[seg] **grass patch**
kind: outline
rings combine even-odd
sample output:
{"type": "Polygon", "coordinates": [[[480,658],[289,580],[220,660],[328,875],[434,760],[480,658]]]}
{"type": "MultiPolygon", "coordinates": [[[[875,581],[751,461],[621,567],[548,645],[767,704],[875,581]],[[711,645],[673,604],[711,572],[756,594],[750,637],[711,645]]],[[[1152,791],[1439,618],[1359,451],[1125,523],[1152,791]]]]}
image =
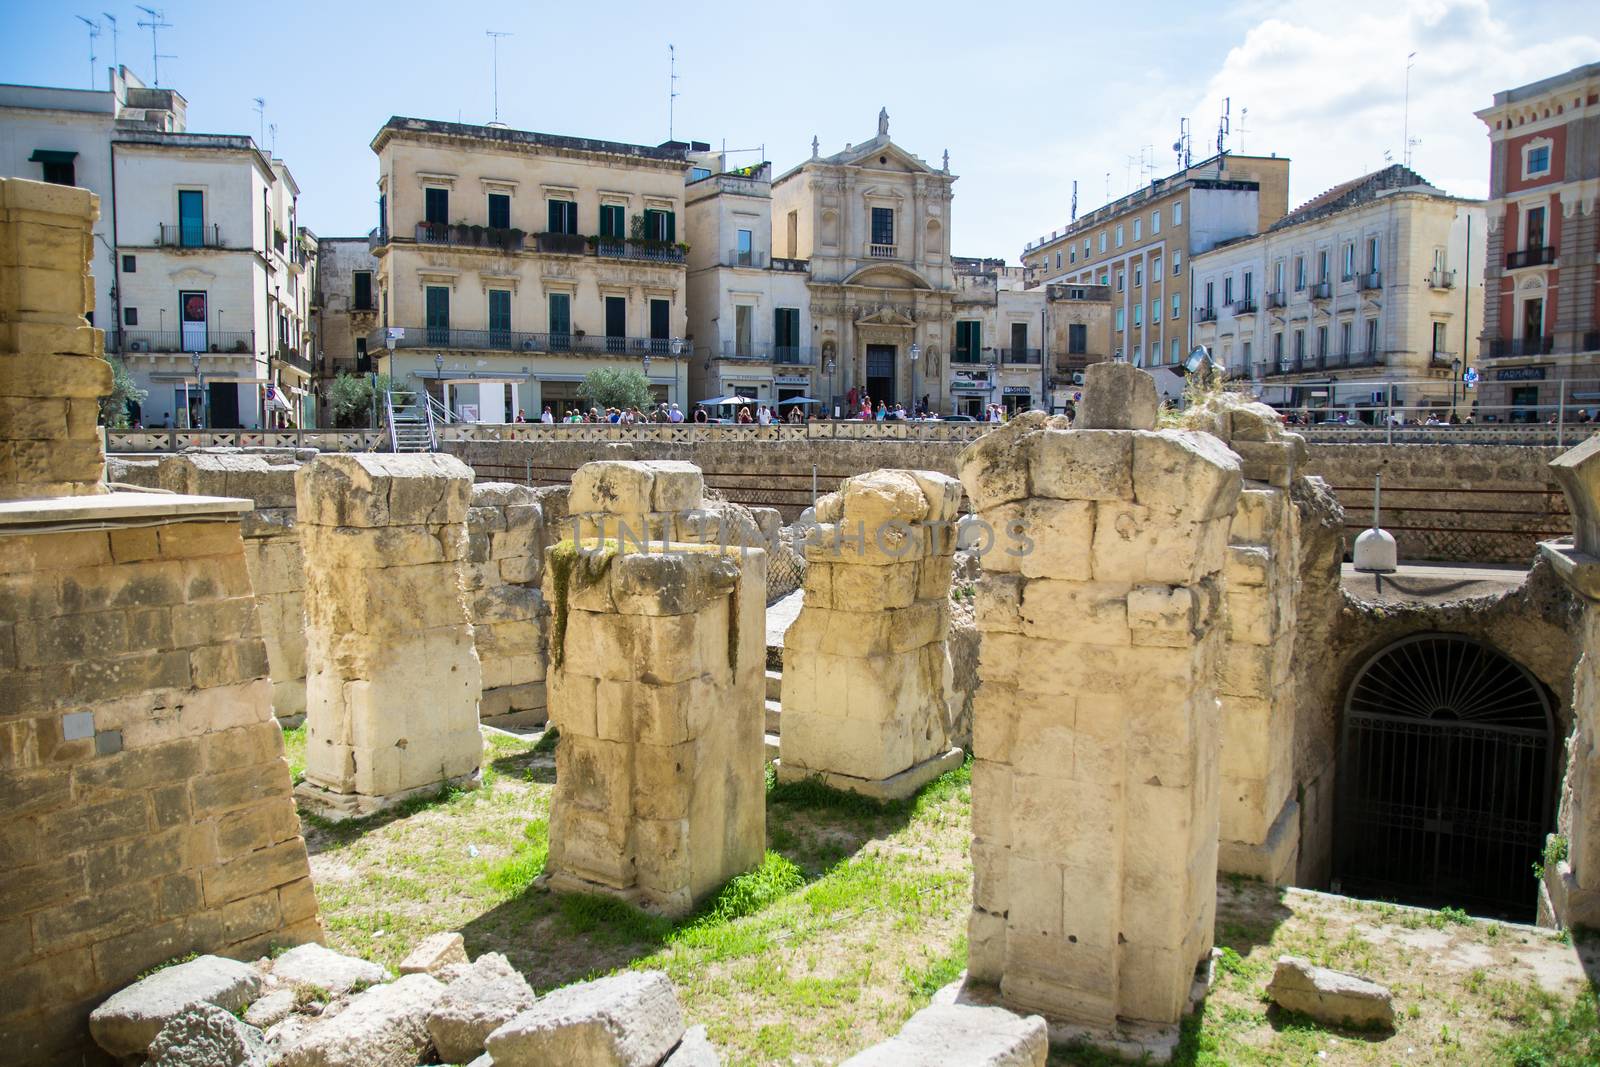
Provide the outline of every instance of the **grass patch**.
{"type": "Polygon", "coordinates": [[[283,730],[285,754],[289,767],[293,784],[297,785],[304,780],[306,757],[306,729],[303,722],[300,726],[283,730]]]}
{"type": "Polygon", "coordinates": [[[559,739],[559,730],[552,726],[547,728],[533,747],[531,751],[538,754],[553,754],[559,739]]]}
{"type": "Polygon", "coordinates": [[[525,840],[510,856],[490,862],[484,873],[485,882],[497,892],[514,897],[525,893],[534,881],[543,871],[548,855],[548,824],[544,819],[529,821],[524,829],[525,840]]]}
{"type": "Polygon", "coordinates": [[[956,980],[965,968],[967,960],[967,939],[962,935],[950,952],[932,958],[924,965],[919,967],[908,965],[902,969],[902,981],[918,1005],[925,1005],[938,990],[956,980]]]}
{"type": "Polygon", "coordinates": [[[1600,1062],[1600,1019],[1597,1015],[1596,990],[1591,986],[1566,1003],[1536,990],[1529,990],[1521,1003],[1513,1011],[1517,1029],[1497,1045],[1497,1061],[1516,1067],[1589,1067],[1600,1062]]]}

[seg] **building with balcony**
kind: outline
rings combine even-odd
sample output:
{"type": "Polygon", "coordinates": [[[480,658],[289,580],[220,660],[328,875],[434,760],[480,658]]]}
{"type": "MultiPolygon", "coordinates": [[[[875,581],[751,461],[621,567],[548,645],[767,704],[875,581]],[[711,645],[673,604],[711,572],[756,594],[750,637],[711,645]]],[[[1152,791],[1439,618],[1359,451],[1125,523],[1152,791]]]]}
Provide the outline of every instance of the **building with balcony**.
{"type": "Polygon", "coordinates": [[[1155,372],[1181,364],[1192,346],[1192,333],[1196,318],[1189,306],[1190,259],[1222,242],[1260,232],[1284,216],[1288,202],[1289,159],[1221,154],[1169,175],[1104,206],[1025,246],[1022,258],[1028,285],[1055,283],[1110,287],[1112,299],[1111,355],[1151,369],[1168,393],[1180,383],[1175,374],[1155,372]]]}
{"type": "Polygon", "coordinates": [[[814,138],[811,157],[771,183],[772,254],[786,261],[807,261],[809,337],[799,344],[814,347],[820,388],[833,407],[844,409],[864,397],[913,407],[926,394],[932,407],[949,411],[952,368],[948,358],[954,338],[953,301],[956,286],[949,246],[953,176],[946,163],[937,170],[891,141],[887,111],[880,111],[875,137],[823,157],[814,138]]]}
{"type": "Polygon", "coordinates": [[[368,237],[376,261],[377,323],[368,340],[368,353],[401,387],[424,388],[465,422],[510,422],[523,410],[531,422],[546,405],[558,416],[582,403],[577,392],[586,374],[600,366],[628,366],[644,372],[657,399],[687,403],[685,252],[678,221],[683,212],[687,150],[707,146],[672,143],[656,147],[396,116],[383,125],[370,145],[378,157],[379,225],[368,237]]]}
{"type": "MultiPolygon", "coordinates": [[[[729,172],[721,155],[700,160],[708,165],[692,170],[685,192],[685,215],[689,246],[687,267],[689,390],[692,400],[732,395],[748,396],[752,402],[778,406],[780,415],[787,415],[782,402],[795,398],[827,399],[813,335],[806,260],[774,257],[771,166],[766,162],[729,172]]],[[[808,405],[806,415],[818,410],[808,405]]]]}
{"type": "Polygon", "coordinates": [[[1458,378],[1477,360],[1485,231],[1483,203],[1449,196],[1406,167],[1394,165],[1334,187],[1291,212],[1262,233],[1225,242],[1193,258],[1193,336],[1231,376],[1255,381],[1258,395],[1273,405],[1375,412],[1388,404],[1445,407],[1464,396],[1458,378]]]}
{"type": "Polygon", "coordinates": [[[1485,351],[1479,388],[1486,418],[1547,422],[1561,403],[1593,412],[1600,400],[1600,233],[1596,209],[1600,175],[1600,63],[1592,63],[1543,80],[1495,94],[1492,105],[1476,113],[1489,129],[1491,159],[1485,284],[1488,295],[1482,322],[1485,351]]]}
{"type": "Polygon", "coordinates": [[[377,264],[365,236],[361,237],[318,238],[315,280],[311,308],[315,378],[325,412],[327,384],[339,374],[366,375],[374,369],[368,346],[370,336],[379,324],[376,280],[377,264]]]}

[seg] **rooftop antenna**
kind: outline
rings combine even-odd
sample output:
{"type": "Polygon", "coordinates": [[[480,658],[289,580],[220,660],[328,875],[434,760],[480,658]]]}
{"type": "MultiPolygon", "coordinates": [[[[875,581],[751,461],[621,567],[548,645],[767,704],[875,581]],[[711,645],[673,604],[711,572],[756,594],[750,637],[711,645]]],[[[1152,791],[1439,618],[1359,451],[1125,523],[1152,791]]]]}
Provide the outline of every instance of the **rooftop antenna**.
{"type": "Polygon", "coordinates": [[[118,55],[118,48],[117,19],[112,15],[108,13],[102,12],[103,18],[110,24],[113,41],[113,61],[114,67],[120,67],[120,62],[118,55]]]}
{"type": "Polygon", "coordinates": [[[264,113],[266,101],[261,97],[254,97],[255,109],[258,115],[258,146],[265,144],[265,130],[264,113]]]}
{"type": "Polygon", "coordinates": [[[159,53],[158,42],[158,31],[163,28],[171,28],[171,24],[164,20],[164,11],[141,5],[135,6],[150,16],[148,21],[141,20],[136,24],[141,28],[149,28],[152,34],[152,72],[155,86],[160,87],[159,58],[175,58],[175,56],[159,53]]]}
{"type": "Polygon", "coordinates": [[[1231,131],[1231,97],[1224,97],[1223,108],[1219,121],[1217,137],[1217,155],[1222,156],[1226,150],[1225,145],[1226,139],[1231,131]]]}
{"type": "Polygon", "coordinates": [[[270,137],[270,141],[269,158],[276,158],[276,139],[278,128],[276,123],[268,125],[267,130],[270,137]]]}
{"type": "Polygon", "coordinates": [[[674,126],[675,100],[679,94],[676,88],[676,84],[679,79],[675,71],[675,46],[669,43],[669,142],[674,140],[674,126]]]}
{"type": "Polygon", "coordinates": [[[491,37],[493,57],[492,63],[493,77],[493,119],[494,123],[499,123],[498,106],[498,42],[500,38],[513,35],[510,31],[486,31],[486,35],[491,37]]]}
{"type": "Polygon", "coordinates": [[[1146,145],[1141,148],[1141,158],[1142,184],[1146,184],[1153,180],[1155,169],[1155,154],[1153,145],[1146,145]]]}
{"type": "Polygon", "coordinates": [[[94,40],[100,35],[101,30],[97,22],[81,15],[75,17],[86,25],[88,31],[89,47],[89,68],[90,72],[89,87],[92,91],[94,87],[97,56],[95,52],[94,40]]]}
{"type": "Polygon", "coordinates": [[[1188,117],[1180,119],[1180,134],[1178,140],[1174,142],[1172,147],[1177,159],[1177,163],[1184,169],[1188,169],[1192,164],[1192,142],[1188,117]]]}
{"type": "Polygon", "coordinates": [[[1416,52],[1410,52],[1407,57],[1405,69],[1405,87],[1403,127],[1403,162],[1408,168],[1411,164],[1411,141],[1409,133],[1409,84],[1411,71],[1416,52]]]}
{"type": "Polygon", "coordinates": [[[1111,184],[1110,186],[1111,172],[1107,171],[1105,174],[1105,202],[1110,203],[1111,199],[1110,192],[1111,184]]]}
{"type": "Polygon", "coordinates": [[[1078,207],[1078,183],[1075,179],[1072,186],[1071,209],[1071,221],[1075,221],[1077,217],[1078,207]]]}
{"type": "Polygon", "coordinates": [[[1245,135],[1248,131],[1246,126],[1246,122],[1248,114],[1248,108],[1246,107],[1241,109],[1241,116],[1240,125],[1237,129],[1240,139],[1239,151],[1244,154],[1245,148],[1245,135]]]}

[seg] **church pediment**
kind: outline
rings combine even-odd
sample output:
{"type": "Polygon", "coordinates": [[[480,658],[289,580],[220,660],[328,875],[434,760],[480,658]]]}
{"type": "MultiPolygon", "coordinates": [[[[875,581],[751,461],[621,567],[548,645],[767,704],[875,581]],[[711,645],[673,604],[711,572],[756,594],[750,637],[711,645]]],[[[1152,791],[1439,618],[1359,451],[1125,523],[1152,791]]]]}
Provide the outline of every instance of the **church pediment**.
{"type": "Polygon", "coordinates": [[[857,326],[881,326],[912,327],[916,325],[916,320],[899,309],[889,305],[879,305],[874,308],[864,310],[855,321],[857,326]]]}
{"type": "Polygon", "coordinates": [[[887,263],[871,263],[862,267],[844,280],[844,285],[889,289],[932,289],[932,285],[916,271],[903,265],[887,263]]]}

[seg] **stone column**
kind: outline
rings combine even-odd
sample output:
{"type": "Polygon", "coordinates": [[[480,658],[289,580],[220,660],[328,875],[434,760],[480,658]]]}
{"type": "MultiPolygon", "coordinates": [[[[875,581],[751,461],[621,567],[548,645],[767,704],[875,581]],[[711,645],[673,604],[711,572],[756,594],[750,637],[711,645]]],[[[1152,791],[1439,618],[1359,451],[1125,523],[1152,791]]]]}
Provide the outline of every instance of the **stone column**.
{"type": "Polygon", "coordinates": [[[541,590],[545,525],[543,511],[534,489],[511,483],[480,483],[473,485],[468,521],[467,587],[477,649],[482,666],[483,686],[480,715],[484,723],[501,727],[542,725],[546,720],[546,629],[549,615],[541,590]]]}
{"type": "MultiPolygon", "coordinates": [[[[1169,1056],[1196,974],[1212,947],[1217,857],[1219,712],[1213,683],[1223,648],[1223,570],[1230,522],[1240,490],[1239,460],[1211,435],[1180,431],[1070,430],[1065,419],[1030,412],[973,443],[962,455],[962,484],[995,537],[979,587],[980,687],[974,713],[973,827],[974,905],[969,927],[969,975],[997,985],[1007,1005],[1043,1012],[1071,1032],[1102,1043],[1141,1033],[1156,1056],[1169,1056]]],[[[1153,389],[1149,405],[1136,405],[1139,425],[1154,425],[1153,389]]],[[[1107,363],[1110,375],[1143,372],[1107,363]]]]}
{"type": "MultiPolygon", "coordinates": [[[[766,554],[759,549],[658,541],[646,552],[627,542],[587,540],[562,542],[547,550],[543,593],[552,608],[549,679],[550,717],[559,734],[556,787],[551,801],[549,857],[541,884],[556,890],[607,894],[667,914],[682,915],[733,876],[758,866],[764,851],[764,753],[763,720],[766,554]]],[[[661,505],[675,501],[698,503],[702,493],[700,472],[688,464],[588,463],[575,474],[569,501],[575,514],[601,504],[614,516],[663,516],[661,505]]]]}
{"type": "Polygon", "coordinates": [[[478,780],[482,744],[478,723],[481,671],[465,596],[466,517],[473,474],[461,461],[444,454],[321,455],[296,475],[297,505],[306,570],[307,665],[307,775],[296,793],[331,818],[360,816],[447,786],[471,786],[478,780]]]}
{"type": "Polygon", "coordinates": [[[0,500],[105,493],[103,441],[97,423],[99,398],[111,392],[112,370],[103,357],[103,334],[87,324],[84,313],[93,311],[94,288],[87,272],[93,250],[92,223],[99,217],[97,198],[87,190],[19,179],[0,179],[0,500]]]}
{"type": "Polygon", "coordinates": [[[964,753],[949,744],[951,664],[948,648],[950,583],[961,486],[954,478],[928,471],[881,470],[846,479],[838,491],[820,498],[815,509],[819,523],[807,543],[804,605],[785,635],[779,780],[790,781],[818,775],[830,786],[879,798],[905,798],[936,776],[960,764],[964,753]]]}
{"type": "Polygon", "coordinates": [[[1562,785],[1556,832],[1547,843],[1539,906],[1539,921],[1550,925],[1600,927],[1600,437],[1593,437],[1551,461],[1551,469],[1561,484],[1575,522],[1573,541],[1542,542],[1541,552],[1580,599],[1584,607],[1580,633],[1581,656],[1575,669],[1573,695],[1573,731],[1567,741],[1566,775],[1562,785]]]}

